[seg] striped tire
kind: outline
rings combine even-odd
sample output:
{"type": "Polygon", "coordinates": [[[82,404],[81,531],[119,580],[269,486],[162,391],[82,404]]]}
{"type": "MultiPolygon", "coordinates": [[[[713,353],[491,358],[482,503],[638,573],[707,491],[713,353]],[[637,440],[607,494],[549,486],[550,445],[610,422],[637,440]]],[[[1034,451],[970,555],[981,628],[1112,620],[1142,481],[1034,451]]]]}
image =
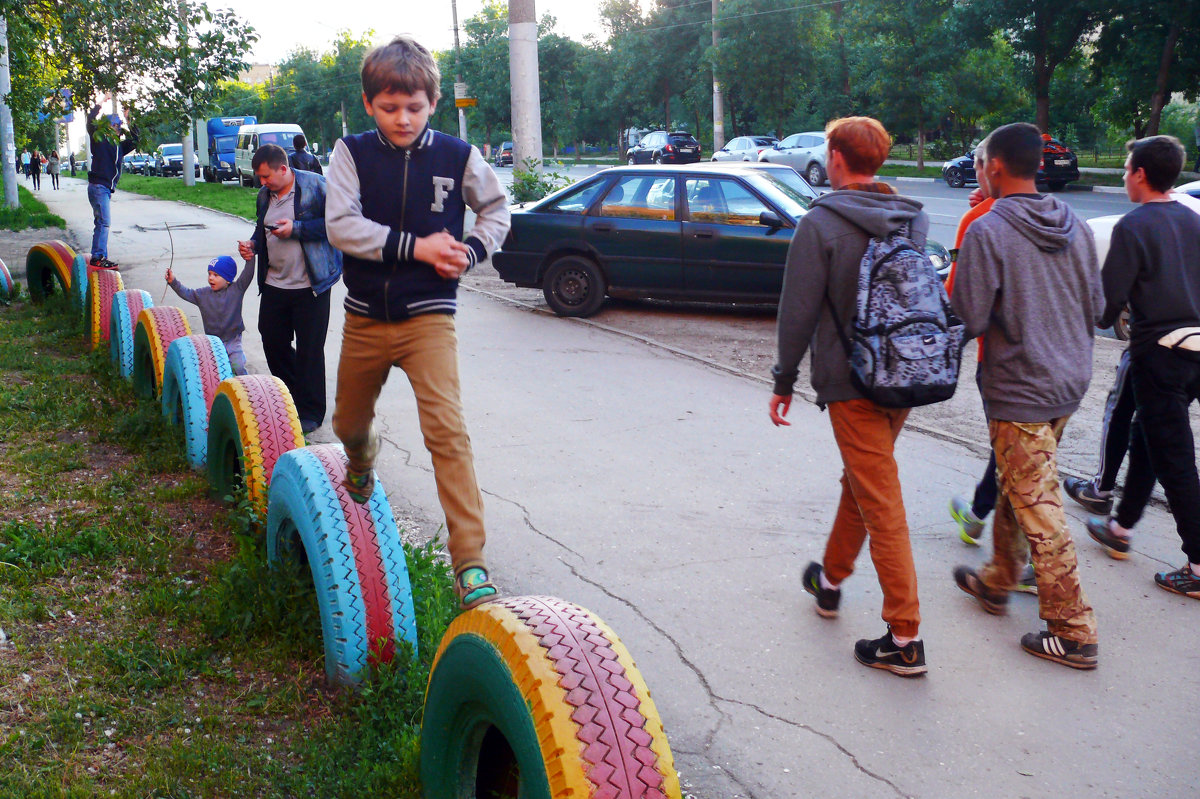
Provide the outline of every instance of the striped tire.
{"type": "Polygon", "coordinates": [[[356,683],[366,665],[392,661],[397,641],[407,641],[416,652],[417,640],[414,606],[404,550],[382,483],[377,481],[369,502],[361,505],[351,500],[343,487],[347,460],[341,445],[315,445],[295,449],[281,455],[275,465],[270,482],[266,537],[268,556],[273,562],[284,556],[307,557],[319,605],[327,676],[331,682],[347,684],[356,683]]]}
{"type": "Polygon", "coordinates": [[[76,253],[62,241],[54,240],[36,244],[28,251],[26,261],[26,271],[31,299],[36,303],[42,301],[55,291],[55,282],[63,293],[69,292],[71,282],[70,269],[76,253]]]}
{"type": "Polygon", "coordinates": [[[153,307],[154,303],[150,294],[143,290],[123,290],[114,294],[110,311],[110,328],[109,339],[110,357],[122,377],[132,378],[134,359],[134,329],[138,316],[143,309],[153,307]]]}
{"type": "Polygon", "coordinates": [[[566,796],[599,799],[679,799],[681,792],[669,745],[651,695],[629,653],[612,630],[588,610],[553,597],[518,596],[487,603],[458,616],[445,633],[434,661],[426,696],[421,746],[421,776],[426,799],[444,799],[480,795],[518,795],[524,799],[549,799],[566,796]]]}
{"type": "Polygon", "coordinates": [[[77,254],[72,261],[70,271],[70,287],[69,292],[73,307],[81,316],[86,312],[87,294],[89,282],[88,280],[89,274],[95,270],[89,267],[87,260],[82,254],[77,254]]]}
{"type": "Polygon", "coordinates": [[[97,270],[90,275],[88,279],[85,328],[87,332],[89,348],[95,350],[110,338],[110,321],[113,298],[116,293],[123,290],[123,279],[118,272],[111,270],[97,270]]]}
{"type": "Polygon", "coordinates": [[[267,375],[234,376],[220,383],[211,408],[208,436],[208,475],[210,484],[218,497],[230,496],[244,481],[251,501],[262,506],[266,505],[269,478],[279,457],[284,453],[305,445],[300,423],[291,395],[281,379],[267,375]]]}
{"type": "Polygon", "coordinates": [[[15,297],[16,291],[16,285],[9,270],[2,260],[0,260],[0,300],[9,300],[15,297]]]}
{"type": "Polygon", "coordinates": [[[233,374],[226,349],[218,336],[192,335],[175,339],[168,347],[162,390],[162,413],[174,424],[182,423],[189,465],[196,470],[204,469],[206,462],[209,414],[218,385],[233,374]]]}
{"type": "Polygon", "coordinates": [[[191,335],[191,327],[180,308],[173,306],[156,306],[142,309],[138,315],[134,331],[132,376],[136,393],[142,398],[155,399],[160,397],[167,350],[171,342],[180,337],[191,335]]]}

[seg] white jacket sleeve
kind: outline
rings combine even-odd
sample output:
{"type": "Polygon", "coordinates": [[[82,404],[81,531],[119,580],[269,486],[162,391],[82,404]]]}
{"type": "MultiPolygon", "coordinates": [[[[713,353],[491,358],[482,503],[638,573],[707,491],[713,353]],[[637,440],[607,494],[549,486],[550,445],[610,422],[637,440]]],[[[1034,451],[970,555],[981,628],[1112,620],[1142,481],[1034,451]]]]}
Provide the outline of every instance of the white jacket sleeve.
{"type": "Polygon", "coordinates": [[[471,262],[469,268],[486,259],[502,244],[510,229],[511,217],[508,207],[508,197],[496,174],[486,162],[477,148],[472,147],[462,180],[463,196],[466,203],[477,215],[474,227],[466,236],[464,241],[471,250],[471,262]]]}

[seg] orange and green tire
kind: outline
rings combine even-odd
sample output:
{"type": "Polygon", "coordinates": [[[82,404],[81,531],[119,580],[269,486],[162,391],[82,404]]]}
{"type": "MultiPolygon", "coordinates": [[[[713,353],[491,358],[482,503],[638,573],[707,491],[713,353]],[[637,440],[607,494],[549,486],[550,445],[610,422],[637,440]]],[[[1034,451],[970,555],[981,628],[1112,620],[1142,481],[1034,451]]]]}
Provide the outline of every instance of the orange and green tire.
{"type": "Polygon", "coordinates": [[[461,796],[510,795],[526,799],[680,799],[681,791],[669,745],[650,693],[628,651],[608,625],[582,607],[553,597],[521,596],[490,602],[458,616],[445,633],[434,661],[426,695],[421,743],[421,777],[426,799],[456,799],[461,796]]]}
{"type": "Polygon", "coordinates": [[[173,306],[157,306],[143,309],[138,315],[134,333],[133,378],[135,390],[140,397],[148,399],[158,399],[161,394],[166,357],[170,343],[179,337],[191,335],[191,327],[180,308],[173,306]]]}
{"type": "Polygon", "coordinates": [[[217,497],[229,497],[244,482],[251,502],[266,508],[269,480],[278,458],[286,452],[304,446],[302,429],[292,397],[281,379],[269,375],[246,375],[232,377],[221,382],[212,403],[209,420],[207,450],[207,470],[210,483],[217,497]]]}
{"type": "Polygon", "coordinates": [[[90,349],[95,351],[100,345],[109,341],[112,303],[115,294],[125,288],[120,274],[113,270],[96,270],[88,277],[85,327],[90,349]]]}
{"type": "Polygon", "coordinates": [[[62,241],[54,240],[36,244],[28,251],[26,261],[26,273],[31,299],[35,302],[40,302],[55,291],[55,283],[64,294],[69,292],[71,284],[71,266],[75,256],[74,251],[62,241]]]}

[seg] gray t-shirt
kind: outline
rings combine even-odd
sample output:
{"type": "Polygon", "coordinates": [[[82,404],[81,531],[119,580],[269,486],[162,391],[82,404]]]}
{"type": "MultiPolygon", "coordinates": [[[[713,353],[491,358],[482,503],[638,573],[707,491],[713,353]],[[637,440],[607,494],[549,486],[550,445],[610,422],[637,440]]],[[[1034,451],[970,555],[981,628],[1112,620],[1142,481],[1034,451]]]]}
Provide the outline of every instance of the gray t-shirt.
{"type": "MultiPolygon", "coordinates": [[[[266,283],[271,286],[283,289],[299,289],[312,287],[307,271],[301,242],[295,238],[280,238],[268,230],[266,234],[266,239],[269,267],[266,277],[266,283]]],[[[271,194],[265,216],[265,223],[273,224],[281,220],[294,221],[295,183],[284,195],[278,196],[271,194]]]]}

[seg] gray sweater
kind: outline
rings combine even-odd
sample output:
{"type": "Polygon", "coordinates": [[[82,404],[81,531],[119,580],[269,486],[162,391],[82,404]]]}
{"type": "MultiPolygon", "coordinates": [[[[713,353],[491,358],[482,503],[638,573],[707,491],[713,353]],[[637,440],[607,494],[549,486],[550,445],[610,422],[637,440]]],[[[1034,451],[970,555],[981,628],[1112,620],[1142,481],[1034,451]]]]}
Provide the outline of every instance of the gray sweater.
{"type": "Polygon", "coordinates": [[[825,298],[828,293],[843,329],[849,336],[856,313],[857,283],[861,260],[871,236],[885,236],[909,222],[913,241],[919,248],[925,245],[929,223],[920,202],[898,195],[855,190],[840,190],[817,198],[798,225],[787,254],[783,288],[778,308],[777,327],[777,362],[772,371],[775,382],[774,394],[790,397],[802,357],[812,346],[811,379],[818,405],[863,397],[851,383],[848,357],[825,298]]]}
{"type": "Polygon", "coordinates": [[[1095,244],[1090,229],[1068,206],[1052,196],[1012,195],[997,200],[990,212],[974,221],[967,231],[959,255],[958,270],[951,299],[954,310],[965,323],[969,337],[984,336],[981,389],[989,419],[1029,423],[1044,422],[1074,413],[1088,387],[1092,371],[1093,330],[1104,308],[1095,244]]]}
{"type": "Polygon", "coordinates": [[[176,277],[169,285],[179,297],[198,306],[206,335],[215,335],[224,342],[231,341],[243,331],[242,307],[244,295],[255,275],[254,262],[249,260],[236,280],[223,289],[215,292],[207,286],[197,289],[191,289],[182,285],[176,277]]]}

